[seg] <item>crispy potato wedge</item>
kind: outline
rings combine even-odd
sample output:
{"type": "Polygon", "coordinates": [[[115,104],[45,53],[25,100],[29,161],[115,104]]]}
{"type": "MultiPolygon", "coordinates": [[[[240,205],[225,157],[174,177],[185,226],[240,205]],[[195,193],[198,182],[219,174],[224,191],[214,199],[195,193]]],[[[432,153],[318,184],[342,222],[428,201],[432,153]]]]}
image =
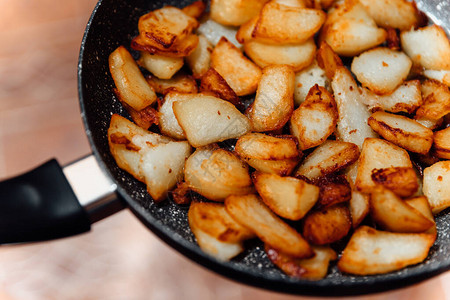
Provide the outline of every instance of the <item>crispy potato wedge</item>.
{"type": "Polygon", "coordinates": [[[139,111],[149,106],[155,101],[157,97],[153,89],[149,86],[130,53],[122,46],[120,46],[109,55],[109,69],[117,89],[116,92],[121,100],[135,110],[139,111]]]}
{"type": "Polygon", "coordinates": [[[434,242],[433,236],[425,233],[394,233],[376,230],[367,226],[360,226],[354,233],[351,238],[337,264],[340,271],[347,273],[358,275],[367,275],[382,274],[401,269],[409,265],[416,264],[423,261],[427,256],[430,248],[434,242]]]}
{"type": "Polygon", "coordinates": [[[429,229],[434,224],[431,221],[413,207],[405,203],[401,198],[391,191],[381,186],[376,186],[370,195],[370,213],[373,220],[383,229],[394,232],[413,233],[423,232],[429,229]]]}
{"type": "Polygon", "coordinates": [[[236,107],[227,101],[211,96],[199,94],[191,94],[191,98],[183,101],[175,101],[173,104],[173,112],[179,124],[185,133],[190,144],[195,147],[203,146],[212,143],[238,137],[250,131],[250,123],[248,119],[235,108],[236,107]]]}
{"type": "Polygon", "coordinates": [[[368,122],[369,126],[382,137],[391,142],[409,151],[424,154],[428,153],[433,143],[433,132],[429,129],[412,119],[399,115],[392,114],[381,111],[377,111],[369,117],[368,122]]]}
{"type": "Polygon", "coordinates": [[[184,13],[189,16],[197,19],[201,17],[204,12],[206,8],[206,3],[205,5],[204,1],[199,0],[194,2],[193,3],[182,8],[183,13],[184,13]]]}
{"type": "Polygon", "coordinates": [[[265,243],[278,250],[297,258],[309,258],[315,254],[309,245],[297,231],[285,223],[278,217],[266,206],[262,202],[258,196],[253,194],[247,195],[233,195],[226,198],[225,203],[225,207],[228,212],[235,220],[251,230],[265,243]]]}
{"type": "Polygon", "coordinates": [[[211,54],[213,50],[212,44],[209,41],[204,35],[199,35],[199,41],[197,46],[193,52],[188,56],[186,58],[186,62],[192,71],[194,78],[199,78],[203,76],[210,68],[211,54]]]}
{"type": "Polygon", "coordinates": [[[409,155],[405,150],[387,141],[381,139],[368,138],[364,142],[359,160],[358,170],[355,185],[358,190],[369,194],[376,184],[372,179],[372,174],[373,170],[394,167],[412,167],[409,155]]]}
{"type": "Polygon", "coordinates": [[[443,83],[448,86],[450,86],[450,70],[424,70],[423,72],[424,76],[425,76],[430,79],[434,79],[439,81],[443,83]]]}
{"type": "Polygon", "coordinates": [[[318,203],[317,208],[321,209],[329,207],[336,204],[346,202],[351,199],[351,188],[349,183],[347,180],[345,175],[339,175],[334,173],[329,175],[320,177],[319,179],[314,181],[314,184],[318,186],[320,190],[318,203]]]}
{"type": "Polygon", "coordinates": [[[141,51],[141,55],[139,61],[138,59],[138,64],[147,70],[155,76],[160,79],[171,79],[173,75],[181,69],[184,63],[183,58],[181,57],[169,57],[150,53],[146,51],[141,51]]]}
{"type": "Polygon", "coordinates": [[[444,31],[440,26],[433,25],[416,29],[412,28],[408,31],[403,31],[400,35],[401,43],[403,51],[412,59],[413,63],[421,66],[427,69],[438,70],[450,70],[450,60],[448,59],[450,56],[450,42],[444,31]]]}
{"type": "Polygon", "coordinates": [[[290,129],[292,134],[298,139],[299,145],[299,149],[302,151],[322,144],[336,129],[338,114],[336,103],[333,96],[327,89],[316,85],[311,88],[304,102],[294,111],[290,120],[290,129]]]}
{"type": "Polygon", "coordinates": [[[211,13],[211,19],[223,25],[234,26],[238,26],[243,24],[248,21],[253,17],[257,15],[267,0],[212,0],[210,9],[211,13]]]}
{"type": "Polygon", "coordinates": [[[182,129],[177,120],[173,111],[173,103],[177,101],[183,101],[191,99],[194,95],[190,94],[181,93],[173,91],[170,91],[164,96],[164,101],[159,110],[159,126],[161,133],[172,138],[180,140],[186,139],[186,136],[183,129],[182,129]]]}
{"type": "Polygon", "coordinates": [[[295,74],[294,104],[298,106],[303,102],[304,102],[311,88],[316,84],[329,90],[330,88],[330,82],[325,74],[325,71],[318,65],[316,59],[308,67],[295,74]]]}
{"type": "Polygon", "coordinates": [[[358,228],[358,227],[364,219],[369,213],[370,212],[369,199],[369,195],[359,192],[355,190],[351,190],[351,198],[349,202],[349,208],[351,216],[353,228],[358,228]]]}
{"type": "Polygon", "coordinates": [[[262,75],[260,80],[254,102],[249,108],[246,113],[251,122],[253,131],[259,132],[276,130],[282,128],[289,120],[294,109],[293,99],[295,74],[289,66],[281,65],[273,65],[263,69],[262,75]]]}
{"type": "Polygon", "coordinates": [[[424,169],[423,174],[424,174],[423,181],[423,193],[427,198],[433,213],[436,214],[450,206],[450,185],[448,184],[450,181],[450,161],[440,161],[427,168],[424,169]]]}
{"type": "Polygon", "coordinates": [[[408,30],[419,25],[420,19],[419,11],[414,3],[404,0],[378,0],[374,1],[368,0],[360,0],[359,2],[363,5],[367,12],[375,21],[377,25],[386,28],[395,28],[401,30],[408,30]]]}
{"type": "Polygon", "coordinates": [[[384,187],[395,193],[397,195],[401,197],[408,197],[412,196],[418,191],[419,185],[418,178],[414,169],[410,167],[389,167],[391,168],[373,169],[371,177],[375,183],[384,187]]]}
{"type": "Polygon", "coordinates": [[[450,113],[450,89],[445,85],[435,80],[425,80],[422,84],[422,90],[423,103],[421,107],[416,111],[416,117],[420,118],[423,117],[428,118],[434,120],[441,118],[450,113]]]}
{"type": "Polygon", "coordinates": [[[412,61],[407,55],[402,52],[389,49],[389,48],[380,47],[365,52],[354,58],[351,65],[351,69],[361,84],[377,94],[385,94],[392,93],[407,77],[412,65],[412,61]]]}
{"type": "Polygon", "coordinates": [[[249,41],[244,44],[244,51],[259,67],[263,68],[272,65],[289,65],[296,73],[309,65],[314,60],[316,47],[313,39],[310,39],[300,44],[287,44],[279,45],[281,44],[274,45],[263,43],[255,40],[249,41]]]}
{"type": "Polygon", "coordinates": [[[298,220],[304,217],[309,210],[314,206],[318,199],[319,195],[319,188],[316,186],[299,179],[291,177],[282,177],[275,174],[255,172],[252,176],[255,188],[265,204],[274,212],[281,217],[292,220],[298,220]]]}
{"type": "Polygon", "coordinates": [[[434,224],[424,233],[428,233],[435,236],[436,238],[437,232],[437,231],[434,217],[426,196],[416,196],[416,197],[405,199],[404,202],[418,211],[431,222],[434,224]]]}
{"type": "Polygon", "coordinates": [[[361,88],[362,94],[361,99],[364,104],[368,105],[369,109],[378,108],[391,112],[395,113],[400,112],[405,112],[411,114],[415,112],[419,108],[422,103],[421,85],[419,80],[409,80],[411,81],[406,81],[394,90],[392,93],[384,95],[379,95],[365,88],[361,88]]]}
{"type": "Polygon", "coordinates": [[[359,89],[354,79],[349,71],[344,67],[339,67],[336,71],[331,83],[332,88],[334,92],[335,100],[337,105],[339,118],[338,117],[337,134],[338,138],[343,141],[353,143],[361,147],[365,139],[377,137],[376,133],[373,131],[367,123],[367,121],[370,116],[366,106],[362,103],[359,89]]]}
{"type": "Polygon", "coordinates": [[[260,68],[244,56],[241,51],[226,39],[223,36],[214,49],[211,55],[211,67],[215,69],[227,82],[239,97],[240,96],[251,94],[255,92],[258,86],[258,83],[261,77],[261,72],[260,68]]]}
{"type": "Polygon", "coordinates": [[[238,48],[242,50],[242,45],[236,40],[237,28],[230,26],[225,26],[221,24],[216,22],[208,17],[206,17],[202,22],[196,32],[200,35],[204,35],[213,46],[216,46],[222,37],[224,37],[230,42],[238,48]]]}
{"type": "Polygon", "coordinates": [[[328,247],[318,246],[312,246],[315,255],[311,258],[305,259],[297,259],[285,254],[266,244],[265,247],[265,251],[269,259],[273,263],[285,273],[290,276],[297,278],[313,280],[318,280],[326,277],[328,270],[329,262],[337,259],[337,255],[335,251],[328,247]]]}
{"type": "Polygon", "coordinates": [[[317,60],[319,67],[326,71],[325,72],[325,73],[329,80],[332,80],[335,74],[337,69],[343,66],[343,64],[340,58],[327,43],[328,42],[322,41],[319,49],[317,52],[317,60]]]}
{"type": "Polygon", "coordinates": [[[221,99],[226,100],[238,107],[241,103],[239,98],[234,91],[228,84],[224,78],[213,68],[210,68],[201,78],[200,91],[204,93],[211,93],[217,97],[221,99]]]}
{"type": "Polygon", "coordinates": [[[352,226],[350,213],[346,205],[338,204],[321,210],[310,213],[304,218],[303,225],[303,235],[308,242],[317,245],[323,245],[335,242],[341,239],[347,235],[352,226]]]}
{"type": "Polygon", "coordinates": [[[247,165],[239,160],[235,155],[230,152],[223,149],[215,149],[212,147],[204,147],[196,150],[189,158],[186,162],[184,173],[186,182],[192,190],[213,201],[222,201],[230,195],[243,195],[251,193],[254,191],[248,169],[247,165]]]}
{"type": "Polygon", "coordinates": [[[179,73],[169,79],[160,79],[154,76],[148,76],[146,79],[150,86],[154,89],[156,93],[164,95],[171,91],[175,92],[184,93],[197,93],[198,91],[197,84],[195,80],[192,76],[181,73],[179,73]]]}
{"type": "Polygon", "coordinates": [[[448,128],[441,130],[434,133],[434,144],[433,149],[436,156],[440,158],[446,159],[450,159],[450,127],[446,127],[448,128]]]}
{"type": "Polygon", "coordinates": [[[316,179],[322,176],[337,172],[353,164],[359,158],[359,150],[357,145],[350,143],[338,141],[328,140],[315,149],[302,163],[295,173],[296,177],[298,175],[304,176],[312,180],[316,179]]]}
{"type": "Polygon", "coordinates": [[[153,40],[149,40],[145,35],[141,34],[134,38],[131,42],[131,48],[138,51],[142,51],[157,55],[168,57],[176,58],[180,58],[188,56],[195,50],[199,42],[199,37],[195,34],[191,34],[181,40],[178,41],[169,48],[158,48],[159,46],[154,46],[153,40]]]}

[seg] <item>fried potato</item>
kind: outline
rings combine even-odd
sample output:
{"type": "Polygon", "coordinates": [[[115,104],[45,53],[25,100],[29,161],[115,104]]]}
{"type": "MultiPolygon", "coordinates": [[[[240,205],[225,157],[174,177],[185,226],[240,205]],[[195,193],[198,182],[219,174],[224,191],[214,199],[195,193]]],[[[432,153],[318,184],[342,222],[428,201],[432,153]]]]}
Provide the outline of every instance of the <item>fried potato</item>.
{"type": "Polygon", "coordinates": [[[450,161],[440,161],[427,168],[424,169],[423,174],[423,193],[427,198],[433,213],[436,214],[450,206],[450,185],[448,184],[450,181],[450,161]]]}
{"type": "Polygon", "coordinates": [[[413,168],[407,167],[389,167],[391,168],[373,169],[371,177],[375,183],[384,187],[395,193],[397,195],[401,197],[409,197],[414,195],[417,191],[419,187],[418,179],[416,173],[413,168]]]}
{"type": "Polygon", "coordinates": [[[178,122],[185,133],[190,144],[195,147],[203,146],[212,143],[238,137],[250,131],[251,126],[249,120],[235,108],[232,104],[227,101],[211,96],[199,94],[191,94],[191,98],[183,101],[175,101],[173,104],[173,111],[178,122]]]}
{"type": "Polygon", "coordinates": [[[159,121],[160,113],[150,106],[147,107],[139,111],[136,110],[124,102],[119,98],[119,99],[123,107],[124,107],[131,117],[134,123],[140,127],[147,130],[150,127],[154,124],[159,125],[159,121]]]}
{"type": "Polygon", "coordinates": [[[179,73],[169,79],[160,79],[154,76],[148,76],[146,79],[149,84],[155,91],[155,92],[160,94],[165,95],[169,92],[174,91],[172,92],[187,93],[197,93],[198,91],[197,84],[195,80],[192,76],[181,73],[179,73]]]}
{"type": "Polygon", "coordinates": [[[255,92],[258,86],[258,83],[261,77],[261,69],[244,56],[241,51],[226,39],[223,36],[214,49],[211,55],[211,67],[215,69],[227,82],[239,97],[240,96],[251,94],[255,92]]]}
{"type": "Polygon", "coordinates": [[[349,202],[349,208],[351,216],[353,228],[357,228],[364,219],[369,213],[370,209],[369,202],[369,196],[366,194],[359,192],[355,190],[351,190],[351,198],[349,202]]]}
{"type": "Polygon", "coordinates": [[[314,181],[314,184],[318,186],[320,190],[318,203],[317,208],[321,209],[329,207],[336,204],[346,202],[351,199],[351,188],[349,183],[347,180],[345,175],[339,175],[335,173],[329,175],[320,177],[319,179],[314,181]]]}
{"type": "Polygon", "coordinates": [[[416,264],[423,261],[427,256],[430,248],[434,242],[433,236],[425,233],[395,233],[380,231],[374,229],[367,226],[360,226],[352,236],[337,264],[340,271],[347,273],[358,275],[367,275],[382,274],[401,269],[409,265],[416,264]]]}
{"type": "Polygon", "coordinates": [[[189,56],[196,48],[199,42],[199,37],[195,34],[191,34],[173,44],[170,48],[157,48],[161,46],[159,45],[155,46],[152,40],[141,34],[134,38],[131,42],[131,48],[135,50],[140,51],[148,52],[151,54],[153,54],[167,57],[178,58],[189,56]]]}
{"type": "Polygon", "coordinates": [[[274,212],[281,217],[292,220],[298,220],[304,217],[308,211],[312,208],[317,201],[319,196],[319,188],[316,186],[299,179],[291,177],[284,177],[274,174],[256,172],[252,175],[255,188],[265,204],[274,212]]]}
{"type": "Polygon", "coordinates": [[[362,54],[354,58],[351,65],[351,69],[361,84],[377,94],[387,94],[393,92],[407,77],[412,66],[412,62],[408,56],[402,52],[389,49],[384,47],[380,47],[362,53],[362,54]]]}
{"type": "Polygon", "coordinates": [[[157,97],[153,89],[149,86],[130,53],[122,46],[120,46],[109,55],[109,69],[117,89],[117,94],[122,101],[137,111],[139,111],[149,106],[155,101],[157,97]]]}
{"type": "Polygon", "coordinates": [[[434,224],[424,233],[428,233],[435,236],[435,238],[437,234],[435,221],[431,208],[429,204],[426,196],[417,196],[415,197],[403,200],[406,204],[412,207],[418,211],[431,222],[434,224]]]}
{"type": "Polygon", "coordinates": [[[328,90],[330,87],[330,82],[325,74],[325,71],[318,65],[315,59],[308,67],[295,74],[294,104],[298,106],[305,101],[307,95],[312,87],[317,84],[322,87],[326,88],[328,90]]]}
{"type": "Polygon", "coordinates": [[[320,87],[317,84],[311,88],[304,102],[294,111],[290,120],[290,128],[291,132],[298,140],[300,150],[305,150],[320,145],[335,131],[338,117],[336,103],[333,96],[324,87],[320,87]]]}
{"type": "Polygon", "coordinates": [[[440,158],[446,159],[450,159],[450,127],[446,127],[448,128],[441,130],[434,133],[434,144],[433,148],[435,155],[439,157],[440,158]]]}
{"type": "Polygon", "coordinates": [[[258,196],[253,194],[247,195],[233,195],[226,198],[225,203],[225,207],[228,212],[235,220],[251,230],[265,243],[278,250],[297,258],[309,258],[315,254],[309,245],[297,231],[285,223],[278,217],[266,206],[262,202],[258,196]]]}
{"type": "Polygon", "coordinates": [[[338,204],[321,210],[310,213],[304,218],[303,235],[306,240],[316,245],[323,245],[335,242],[341,239],[347,235],[352,226],[350,213],[346,205],[338,204]]]}
{"type": "Polygon", "coordinates": [[[313,39],[310,39],[300,44],[293,44],[273,45],[260,42],[255,40],[249,41],[244,44],[244,51],[259,67],[263,68],[272,65],[288,65],[296,72],[301,70],[310,65],[314,58],[316,47],[313,39]]]}
{"type": "Polygon", "coordinates": [[[437,129],[443,124],[444,118],[442,118],[436,119],[436,120],[425,117],[419,117],[415,116],[414,119],[417,122],[427,128],[431,130],[433,130],[437,129]]]}
{"type": "Polygon", "coordinates": [[[237,107],[241,105],[240,99],[239,98],[234,91],[228,84],[224,78],[214,69],[210,68],[201,78],[200,91],[204,93],[211,93],[215,96],[224,100],[228,101],[237,107]]]}
{"type": "Polygon", "coordinates": [[[394,90],[392,93],[384,95],[379,95],[365,88],[361,88],[362,94],[361,99],[364,104],[368,105],[369,109],[378,108],[391,112],[395,113],[400,112],[405,112],[411,114],[415,112],[419,108],[422,103],[421,85],[419,80],[409,80],[411,81],[406,81],[394,90]]]}
{"type": "Polygon", "coordinates": [[[420,19],[419,11],[414,3],[404,0],[378,0],[374,1],[368,0],[360,0],[359,2],[363,5],[369,15],[374,19],[378,26],[386,28],[395,28],[401,30],[408,30],[419,25],[420,19]]]}
{"type": "Polygon", "coordinates": [[[335,100],[337,105],[339,118],[338,117],[337,134],[338,139],[343,141],[353,143],[361,147],[365,139],[377,137],[376,133],[371,129],[367,122],[370,115],[366,107],[361,100],[361,95],[358,87],[350,72],[344,67],[339,67],[336,71],[331,83],[332,88],[334,92],[335,100]]]}
{"type": "Polygon", "coordinates": [[[424,70],[423,72],[424,76],[425,76],[430,79],[434,79],[439,81],[443,83],[448,86],[450,86],[450,70],[424,70]]]}
{"type": "Polygon", "coordinates": [[[236,34],[236,39],[239,43],[243,44],[250,41],[255,39],[252,35],[254,29],[259,19],[259,15],[257,15],[245,23],[240,26],[236,34]]]}
{"type": "Polygon", "coordinates": [[[450,43],[443,29],[436,25],[430,25],[430,26],[419,28],[416,31],[413,27],[410,31],[403,31],[400,35],[401,43],[403,51],[412,59],[413,63],[421,66],[427,69],[438,70],[450,70],[450,43]]]}
{"type": "Polygon", "coordinates": [[[246,113],[251,122],[253,131],[259,132],[276,130],[282,128],[289,120],[294,109],[293,97],[294,89],[294,81],[295,75],[293,71],[290,67],[283,65],[273,65],[263,69],[262,75],[260,80],[254,102],[249,108],[246,113]]]}
{"type": "Polygon", "coordinates": [[[416,117],[423,117],[431,119],[436,120],[450,113],[450,88],[435,80],[425,80],[422,84],[422,89],[423,103],[421,107],[416,111],[416,117]]]}
{"type": "Polygon", "coordinates": [[[196,150],[189,158],[186,162],[184,173],[186,182],[192,190],[211,200],[220,202],[230,195],[243,195],[251,193],[254,191],[248,169],[247,165],[242,162],[232,153],[223,149],[215,149],[212,147],[204,147],[196,150]]]}
{"type": "Polygon", "coordinates": [[[206,4],[203,1],[199,0],[201,1],[196,1],[191,4],[186,6],[182,8],[183,13],[184,13],[189,16],[197,19],[201,17],[204,12],[206,8],[206,4]]]}
{"type": "Polygon", "coordinates": [[[211,19],[221,24],[231,26],[238,26],[245,23],[253,17],[257,15],[267,0],[212,0],[210,9],[211,13],[211,19]]]}
{"type": "Polygon", "coordinates": [[[141,51],[141,56],[138,62],[139,65],[146,69],[155,76],[160,79],[171,79],[173,75],[181,69],[184,63],[183,58],[181,57],[168,57],[150,53],[145,51],[141,51]]]}
{"type": "Polygon", "coordinates": [[[166,135],[175,139],[181,140],[186,139],[186,136],[183,129],[182,129],[177,120],[173,111],[173,103],[176,101],[183,101],[191,99],[194,95],[181,93],[173,91],[169,91],[164,97],[164,101],[159,110],[159,127],[162,134],[166,135]]]}
{"type": "Polygon", "coordinates": [[[192,71],[194,78],[199,78],[205,74],[210,68],[211,54],[213,50],[212,44],[209,41],[204,35],[199,35],[199,41],[197,46],[193,52],[188,56],[186,58],[186,62],[192,71]]]}
{"type": "Polygon", "coordinates": [[[302,163],[295,173],[296,177],[298,175],[304,176],[312,180],[341,170],[354,163],[359,158],[359,150],[356,144],[338,141],[328,140],[315,149],[302,163]]]}
{"type": "Polygon", "coordinates": [[[225,26],[221,24],[216,22],[208,17],[202,21],[202,22],[197,30],[197,34],[204,35],[213,46],[216,46],[222,37],[224,37],[234,45],[241,50],[242,46],[236,39],[237,29],[238,28],[230,26],[225,26]]]}
{"type": "Polygon", "coordinates": [[[413,233],[423,232],[429,229],[434,224],[431,221],[414,208],[404,202],[401,198],[391,191],[381,186],[375,187],[370,195],[370,213],[373,220],[383,229],[394,232],[413,233]]]}
{"type": "Polygon", "coordinates": [[[409,118],[399,115],[392,114],[380,111],[377,111],[368,118],[368,123],[371,128],[387,140],[409,151],[424,154],[428,153],[433,143],[433,132],[429,129],[415,121],[409,118]]]}
{"type": "Polygon", "coordinates": [[[318,246],[312,246],[315,255],[311,258],[305,259],[297,259],[285,254],[266,244],[265,247],[265,251],[270,261],[273,263],[285,273],[290,276],[297,278],[313,280],[318,280],[326,277],[328,270],[329,262],[338,258],[335,251],[328,247],[318,246]]]}
{"type": "Polygon", "coordinates": [[[394,167],[413,167],[408,154],[404,149],[403,149],[387,141],[381,139],[368,138],[364,142],[359,160],[358,170],[355,185],[358,190],[369,194],[376,184],[372,179],[372,174],[373,170],[394,167]]]}
{"type": "Polygon", "coordinates": [[[327,43],[328,42],[322,41],[319,49],[317,52],[317,60],[319,67],[326,71],[325,72],[325,73],[329,80],[332,80],[338,68],[343,66],[343,64],[340,58],[327,43]]]}

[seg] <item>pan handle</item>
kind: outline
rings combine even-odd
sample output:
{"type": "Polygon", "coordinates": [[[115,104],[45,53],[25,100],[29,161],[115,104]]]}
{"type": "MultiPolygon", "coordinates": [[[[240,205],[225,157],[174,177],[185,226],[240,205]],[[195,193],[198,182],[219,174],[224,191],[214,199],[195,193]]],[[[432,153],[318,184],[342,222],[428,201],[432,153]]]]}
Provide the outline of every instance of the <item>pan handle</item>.
{"type": "Polygon", "coordinates": [[[65,237],[89,231],[92,223],[100,220],[120,210],[125,207],[124,202],[115,194],[116,186],[103,172],[92,154],[64,167],[60,166],[58,162],[54,159],[47,162],[31,171],[13,178],[0,182],[0,244],[18,243],[48,240],[65,237]]]}

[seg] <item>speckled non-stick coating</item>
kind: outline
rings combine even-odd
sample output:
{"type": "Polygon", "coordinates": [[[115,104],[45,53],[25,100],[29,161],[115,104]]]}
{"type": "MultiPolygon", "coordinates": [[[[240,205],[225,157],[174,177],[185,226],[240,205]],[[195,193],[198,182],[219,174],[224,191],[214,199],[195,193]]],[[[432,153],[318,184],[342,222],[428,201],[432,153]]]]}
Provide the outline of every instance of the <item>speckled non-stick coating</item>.
{"type": "MultiPolygon", "coordinates": [[[[113,83],[108,68],[108,56],[118,45],[125,45],[128,49],[131,38],[137,34],[137,23],[139,16],[151,10],[167,5],[182,7],[193,1],[103,0],[98,3],[88,24],[80,53],[79,68],[79,88],[81,111],[87,133],[94,153],[103,169],[111,176],[118,186],[118,192],[130,208],[145,225],[170,245],[191,259],[223,275],[240,282],[280,292],[306,295],[327,296],[339,296],[372,293],[393,289],[412,284],[444,272],[450,268],[450,215],[445,212],[437,217],[438,238],[425,262],[390,274],[371,276],[352,276],[340,274],[333,262],[328,277],[319,281],[310,281],[294,279],[285,275],[272,265],[267,258],[260,243],[254,241],[248,244],[246,252],[230,262],[220,262],[202,252],[196,244],[187,224],[187,207],[178,206],[169,201],[156,205],[146,191],[145,186],[117,167],[109,151],[106,135],[111,115],[117,113],[128,116],[112,93],[113,83]]],[[[446,27],[448,34],[450,15],[450,1],[418,1],[419,7],[428,13],[433,21],[446,27]]]]}

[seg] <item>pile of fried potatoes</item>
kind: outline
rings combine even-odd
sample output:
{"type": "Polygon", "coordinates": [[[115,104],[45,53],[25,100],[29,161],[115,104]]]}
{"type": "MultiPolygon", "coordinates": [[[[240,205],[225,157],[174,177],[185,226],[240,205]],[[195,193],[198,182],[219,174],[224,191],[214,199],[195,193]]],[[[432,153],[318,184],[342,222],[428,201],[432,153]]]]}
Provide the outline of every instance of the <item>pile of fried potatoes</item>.
{"type": "Polygon", "coordinates": [[[320,279],[326,277],[330,261],[336,260],[340,272],[361,275],[383,274],[422,262],[428,255],[437,235],[434,216],[450,206],[450,42],[443,29],[436,25],[429,25],[426,16],[418,10],[414,2],[403,0],[343,0],[212,0],[209,11],[201,0],[181,9],[168,6],[147,13],[138,20],[139,35],[131,41],[131,48],[141,54],[136,62],[126,47],[120,46],[110,55],[109,65],[117,96],[133,121],[114,113],[108,132],[109,147],[119,167],[146,184],[149,193],[155,202],[169,198],[181,205],[189,205],[188,223],[201,249],[220,260],[229,260],[245,251],[244,241],[258,237],[264,244],[267,257],[286,274],[304,279],[320,279]],[[332,247],[337,242],[347,244],[342,253],[336,253],[332,247]]]}

